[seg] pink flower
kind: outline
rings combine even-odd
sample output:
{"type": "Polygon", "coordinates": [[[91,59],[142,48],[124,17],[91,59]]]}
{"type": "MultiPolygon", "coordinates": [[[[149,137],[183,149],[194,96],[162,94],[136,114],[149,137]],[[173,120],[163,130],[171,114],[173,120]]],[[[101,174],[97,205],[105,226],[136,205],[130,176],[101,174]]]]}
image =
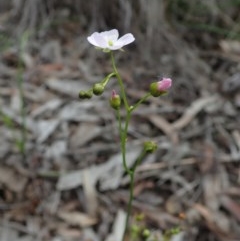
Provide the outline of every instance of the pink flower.
{"type": "Polygon", "coordinates": [[[157,82],[157,85],[158,91],[166,91],[171,87],[172,83],[172,79],[168,78],[162,78],[162,80],[157,82]]]}

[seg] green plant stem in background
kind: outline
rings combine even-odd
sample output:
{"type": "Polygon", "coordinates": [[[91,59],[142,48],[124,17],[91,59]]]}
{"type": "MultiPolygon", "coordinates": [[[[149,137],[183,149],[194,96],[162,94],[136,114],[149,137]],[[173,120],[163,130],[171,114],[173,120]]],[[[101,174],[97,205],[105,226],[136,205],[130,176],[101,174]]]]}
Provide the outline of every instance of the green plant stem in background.
{"type": "MultiPolygon", "coordinates": [[[[20,104],[19,102],[20,108],[21,124],[21,128],[20,130],[21,134],[20,138],[14,135],[14,129],[15,129],[13,120],[11,118],[0,111],[0,116],[3,122],[13,133],[12,138],[14,139],[16,146],[21,154],[24,162],[25,162],[26,148],[25,148],[27,136],[26,127],[26,117],[24,101],[23,79],[23,71],[24,67],[22,62],[24,49],[29,36],[29,32],[25,32],[21,37],[19,41],[19,49],[18,62],[17,69],[16,82],[20,98],[20,104]]],[[[0,52],[11,46],[12,42],[7,36],[1,34],[0,39],[0,43],[2,43],[0,48],[0,52]]]]}
{"type": "Polygon", "coordinates": [[[20,107],[20,113],[22,122],[21,131],[21,139],[17,141],[19,151],[22,155],[23,161],[26,162],[26,143],[27,139],[26,122],[26,111],[24,101],[23,79],[23,67],[24,69],[23,62],[23,54],[25,47],[27,40],[28,42],[29,33],[27,32],[25,32],[21,38],[20,42],[19,51],[18,70],[17,80],[18,88],[20,96],[20,102],[21,100],[20,107]]]}
{"type": "Polygon", "coordinates": [[[25,159],[25,153],[26,155],[25,148],[26,150],[25,145],[27,136],[26,135],[26,127],[25,129],[26,123],[26,116],[24,102],[23,82],[22,74],[23,74],[21,63],[20,63],[18,67],[18,74],[17,79],[18,87],[20,95],[20,102],[21,100],[20,106],[21,104],[20,109],[21,107],[20,113],[22,122],[21,131],[21,138],[22,139],[18,140],[17,145],[19,150],[23,156],[24,161],[25,159]]]}

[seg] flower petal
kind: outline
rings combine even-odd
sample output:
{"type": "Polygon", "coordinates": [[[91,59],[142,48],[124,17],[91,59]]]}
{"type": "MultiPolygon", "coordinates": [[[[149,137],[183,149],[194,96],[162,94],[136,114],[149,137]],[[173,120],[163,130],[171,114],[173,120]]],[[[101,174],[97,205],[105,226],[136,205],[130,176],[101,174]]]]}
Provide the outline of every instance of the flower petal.
{"type": "Polygon", "coordinates": [[[119,38],[115,44],[117,45],[120,44],[118,45],[122,44],[123,46],[129,44],[135,40],[134,36],[130,33],[126,34],[120,38],[119,38]]]}
{"type": "Polygon", "coordinates": [[[100,33],[102,37],[103,36],[105,38],[114,42],[117,41],[118,37],[119,37],[119,33],[117,29],[111,29],[113,30],[102,32],[100,33]]]}
{"type": "Polygon", "coordinates": [[[169,89],[172,85],[172,79],[168,78],[163,78],[162,80],[158,82],[158,90],[161,91],[165,91],[169,89]]]}
{"type": "Polygon", "coordinates": [[[107,42],[103,36],[101,36],[101,34],[97,32],[94,33],[90,36],[87,38],[90,43],[97,47],[104,48],[106,48],[108,46],[107,42]]]}
{"type": "Polygon", "coordinates": [[[107,47],[111,50],[116,50],[120,49],[125,45],[121,44],[115,44],[112,46],[107,47]]]}
{"type": "Polygon", "coordinates": [[[96,33],[91,34],[93,35],[87,37],[87,39],[89,42],[90,43],[95,46],[98,44],[96,42],[94,36],[96,33]]]}

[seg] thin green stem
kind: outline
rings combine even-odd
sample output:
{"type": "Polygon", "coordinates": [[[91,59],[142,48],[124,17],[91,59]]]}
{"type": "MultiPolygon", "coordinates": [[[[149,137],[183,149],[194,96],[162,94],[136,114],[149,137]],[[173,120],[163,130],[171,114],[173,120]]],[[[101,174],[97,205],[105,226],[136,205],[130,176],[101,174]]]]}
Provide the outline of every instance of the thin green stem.
{"type": "Polygon", "coordinates": [[[108,76],[104,78],[102,82],[101,82],[104,86],[105,87],[111,78],[117,74],[115,72],[108,75],[108,76]]]}
{"type": "Polygon", "coordinates": [[[20,41],[19,53],[18,68],[17,82],[20,96],[21,102],[21,118],[22,122],[21,133],[21,139],[18,144],[18,147],[22,155],[24,162],[26,161],[26,142],[27,138],[26,123],[26,113],[24,99],[23,79],[23,70],[24,68],[22,60],[23,52],[27,41],[29,36],[29,34],[27,31],[22,37],[20,41]]]}
{"type": "MultiPolygon", "coordinates": [[[[126,158],[126,137],[125,128],[123,131],[122,127],[122,123],[121,121],[120,110],[118,109],[116,110],[118,122],[119,133],[121,142],[121,148],[123,164],[125,171],[129,174],[130,171],[127,165],[126,158]]],[[[125,124],[126,126],[126,123],[125,124]]]]}
{"type": "Polygon", "coordinates": [[[130,107],[130,111],[132,112],[134,110],[142,103],[150,97],[151,95],[152,94],[148,93],[140,99],[136,104],[130,107]]]}
{"type": "Polygon", "coordinates": [[[145,150],[143,150],[137,159],[134,165],[130,171],[129,173],[130,181],[129,197],[127,213],[126,221],[125,226],[125,233],[128,227],[129,218],[131,213],[132,207],[133,198],[134,186],[134,177],[137,166],[138,166],[145,156],[146,154],[145,150]]]}
{"type": "Polygon", "coordinates": [[[20,151],[23,156],[24,162],[25,160],[25,154],[26,156],[25,146],[27,137],[26,126],[26,115],[24,101],[23,81],[23,76],[22,78],[23,72],[22,74],[22,69],[21,64],[19,68],[18,79],[18,87],[20,95],[21,103],[21,117],[22,121],[21,134],[21,140],[19,144],[20,151]]]}
{"type": "Polygon", "coordinates": [[[124,105],[126,112],[124,127],[122,125],[121,117],[119,108],[116,110],[117,116],[119,133],[121,142],[121,150],[122,154],[123,166],[130,179],[129,198],[127,210],[127,213],[125,225],[125,229],[124,234],[126,233],[132,208],[133,197],[134,187],[134,177],[136,168],[144,157],[146,153],[144,150],[141,154],[140,154],[132,168],[129,168],[127,164],[126,155],[126,146],[128,130],[129,124],[133,110],[135,109],[150,96],[150,93],[148,93],[133,106],[129,107],[122,79],[120,76],[118,71],[116,67],[114,57],[112,52],[110,52],[111,56],[112,66],[113,64],[114,73],[112,74],[116,75],[120,87],[121,93],[121,95],[123,99],[124,105]]]}
{"type": "Polygon", "coordinates": [[[135,174],[136,169],[146,155],[147,154],[145,150],[143,150],[137,159],[132,169],[132,170],[135,174]]]}
{"type": "Polygon", "coordinates": [[[128,225],[131,212],[132,208],[133,197],[134,185],[134,176],[135,172],[131,171],[130,171],[129,175],[130,179],[130,184],[129,195],[128,206],[127,211],[127,215],[125,225],[125,230],[124,232],[125,234],[128,228],[128,225]]]}
{"type": "MultiPolygon", "coordinates": [[[[121,141],[122,147],[123,161],[123,165],[126,166],[127,166],[126,155],[126,147],[127,137],[129,122],[131,118],[131,113],[128,109],[127,111],[126,120],[125,119],[125,124],[122,137],[121,141]]],[[[127,168],[128,171],[127,171],[129,175],[130,171],[129,173],[129,168],[127,168]]]]}
{"type": "Polygon", "coordinates": [[[113,52],[112,51],[110,52],[112,65],[118,81],[121,91],[121,94],[123,99],[124,105],[126,110],[129,110],[129,105],[127,100],[125,91],[122,79],[120,75],[119,74],[118,70],[117,70],[114,58],[113,52]]]}

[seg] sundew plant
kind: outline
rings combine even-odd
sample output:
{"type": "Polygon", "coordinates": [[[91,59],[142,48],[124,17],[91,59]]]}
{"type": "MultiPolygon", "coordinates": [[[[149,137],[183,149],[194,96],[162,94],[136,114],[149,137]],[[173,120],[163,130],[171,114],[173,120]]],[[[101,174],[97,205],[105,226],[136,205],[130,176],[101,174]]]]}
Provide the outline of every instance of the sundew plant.
{"type": "Polygon", "coordinates": [[[110,80],[117,80],[120,89],[120,93],[118,93],[114,90],[112,90],[109,98],[109,103],[115,112],[118,125],[123,168],[130,179],[129,196],[125,226],[125,233],[128,230],[133,198],[134,178],[135,172],[137,167],[148,153],[153,153],[157,149],[157,145],[152,141],[143,142],[143,147],[141,152],[134,165],[132,166],[128,166],[126,158],[126,148],[129,123],[133,113],[144,101],[151,97],[158,97],[167,94],[172,84],[171,78],[163,78],[150,84],[149,90],[139,101],[132,105],[129,104],[125,88],[124,82],[118,71],[115,61],[114,55],[114,51],[121,50],[125,46],[135,41],[135,37],[130,33],[126,34],[119,38],[119,33],[117,29],[103,32],[96,32],[87,38],[90,44],[94,45],[98,49],[109,55],[112,66],[112,72],[107,75],[101,82],[94,84],[92,88],[86,91],[79,91],[79,99],[88,99],[95,95],[101,95],[105,91],[106,87],[110,80]],[[120,115],[120,109],[124,109],[126,115],[120,115]]]}

